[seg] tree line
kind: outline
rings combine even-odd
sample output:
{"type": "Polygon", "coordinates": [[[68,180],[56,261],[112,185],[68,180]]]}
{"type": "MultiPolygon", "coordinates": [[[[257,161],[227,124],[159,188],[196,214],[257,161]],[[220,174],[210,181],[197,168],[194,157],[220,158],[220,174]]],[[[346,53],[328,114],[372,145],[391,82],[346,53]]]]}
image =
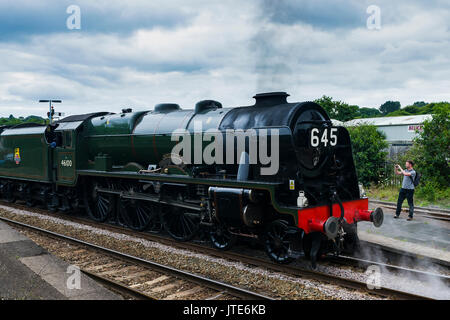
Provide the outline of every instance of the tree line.
{"type": "MultiPolygon", "coordinates": [[[[313,101],[322,106],[331,118],[341,121],[347,121],[359,118],[369,118],[389,116],[404,116],[411,115],[432,114],[437,108],[450,108],[450,102],[435,102],[429,103],[422,101],[414,102],[412,105],[401,108],[401,103],[398,101],[387,101],[377,108],[360,107],[357,105],[351,105],[339,100],[333,100],[333,98],[329,96],[324,95],[320,98],[313,101]]],[[[45,123],[46,119],[36,116],[21,117],[15,118],[12,114],[8,117],[0,118],[0,126],[5,125],[13,125],[28,122],[45,123]]]]}
{"type": "MultiPolygon", "coordinates": [[[[421,182],[418,191],[424,194],[429,201],[433,201],[436,193],[450,194],[450,107],[445,105],[438,105],[433,108],[432,119],[424,121],[422,131],[418,132],[416,138],[414,138],[412,146],[409,150],[402,154],[395,160],[403,167],[406,160],[413,160],[415,163],[414,168],[422,174],[421,182]]],[[[355,162],[358,178],[358,180],[366,186],[382,184],[385,167],[381,164],[385,163],[387,155],[386,149],[388,145],[384,133],[378,131],[376,126],[364,124],[347,128],[350,134],[352,146],[352,151],[355,162]]]]}
{"type": "Polygon", "coordinates": [[[0,117],[0,126],[11,126],[23,123],[37,123],[42,124],[46,123],[46,119],[45,119],[41,117],[32,115],[33,116],[23,117],[19,117],[17,118],[12,115],[8,116],[10,117],[0,117]]]}
{"type": "Polygon", "coordinates": [[[322,106],[327,112],[331,118],[341,121],[347,121],[359,118],[368,118],[394,116],[405,116],[412,115],[431,114],[440,108],[450,108],[450,102],[435,102],[429,103],[422,101],[414,102],[412,105],[402,108],[400,101],[387,101],[377,108],[360,107],[356,105],[350,105],[342,101],[335,100],[331,97],[325,95],[318,99],[314,100],[314,102],[322,106]]]}

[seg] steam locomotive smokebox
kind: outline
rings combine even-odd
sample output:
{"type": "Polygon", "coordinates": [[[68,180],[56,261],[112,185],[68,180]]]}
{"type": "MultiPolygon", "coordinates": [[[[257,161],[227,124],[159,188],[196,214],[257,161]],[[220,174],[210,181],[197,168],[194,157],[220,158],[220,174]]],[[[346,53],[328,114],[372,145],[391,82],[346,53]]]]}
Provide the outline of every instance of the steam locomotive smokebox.
{"type": "Polygon", "coordinates": [[[95,157],[95,162],[94,169],[98,171],[111,171],[112,167],[112,158],[108,155],[99,155],[95,157]]]}
{"type": "Polygon", "coordinates": [[[253,227],[261,223],[263,211],[257,204],[253,203],[252,191],[250,190],[230,188],[210,187],[209,190],[209,195],[212,200],[212,204],[215,211],[215,216],[218,221],[228,226],[235,227],[242,226],[243,223],[249,227],[253,227]]]}

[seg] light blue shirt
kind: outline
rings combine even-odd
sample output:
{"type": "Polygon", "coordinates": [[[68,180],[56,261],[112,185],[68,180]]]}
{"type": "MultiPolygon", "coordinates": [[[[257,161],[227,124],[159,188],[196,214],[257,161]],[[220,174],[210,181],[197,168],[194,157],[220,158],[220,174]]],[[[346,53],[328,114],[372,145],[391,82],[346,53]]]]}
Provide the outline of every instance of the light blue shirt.
{"type": "Polygon", "coordinates": [[[402,184],[402,188],[404,189],[415,190],[413,181],[415,180],[416,172],[412,169],[413,170],[409,170],[405,169],[404,171],[412,174],[409,176],[404,175],[402,184]]]}

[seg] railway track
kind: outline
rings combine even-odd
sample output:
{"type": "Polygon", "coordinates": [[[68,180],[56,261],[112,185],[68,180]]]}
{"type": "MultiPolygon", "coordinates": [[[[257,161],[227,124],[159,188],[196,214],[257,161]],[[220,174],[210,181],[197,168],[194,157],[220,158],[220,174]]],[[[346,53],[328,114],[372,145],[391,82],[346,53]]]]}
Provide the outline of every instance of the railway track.
{"type": "MultiPolygon", "coordinates": [[[[414,213],[430,219],[440,220],[445,221],[450,221],[450,210],[435,208],[415,207],[414,209],[414,213]]],[[[384,207],[390,209],[396,210],[396,203],[376,200],[370,200],[370,203],[377,204],[382,207],[384,207]]],[[[403,213],[404,212],[408,212],[408,208],[402,208],[403,213]]]]}
{"type": "MultiPolygon", "coordinates": [[[[136,232],[117,225],[105,224],[99,224],[85,218],[50,213],[44,210],[39,210],[39,213],[59,218],[67,219],[72,222],[88,225],[94,227],[103,229],[114,232],[126,234],[178,248],[210,255],[216,257],[223,258],[244,263],[251,266],[267,268],[267,269],[307,279],[318,280],[327,283],[338,285],[349,289],[363,291],[378,296],[393,299],[398,299],[407,300],[428,299],[430,298],[410,293],[383,287],[378,289],[370,289],[365,282],[355,280],[306,269],[297,266],[276,264],[266,259],[259,258],[230,251],[219,251],[215,249],[201,244],[190,242],[177,242],[169,238],[159,235],[146,232],[136,232]]],[[[13,206],[20,206],[29,210],[29,208],[17,204],[13,206]]]]}
{"type": "Polygon", "coordinates": [[[421,267],[422,266],[426,267],[428,270],[431,265],[435,270],[445,271],[449,271],[450,266],[450,262],[431,257],[426,257],[412,252],[406,251],[399,249],[386,246],[381,244],[360,240],[360,243],[362,247],[366,248],[366,250],[362,252],[357,257],[368,260],[367,258],[377,253],[381,253],[377,256],[383,257],[383,261],[377,261],[382,262],[389,264],[393,264],[412,265],[421,267]]]}
{"type": "Polygon", "coordinates": [[[193,299],[211,300],[220,299],[263,300],[273,300],[270,297],[254,292],[177,269],[94,244],[61,234],[5,218],[0,217],[2,221],[14,226],[32,231],[62,242],[58,244],[52,243],[53,251],[58,252],[58,256],[69,258],[70,263],[77,265],[80,269],[84,273],[123,295],[132,297],[136,299],[154,300],[193,299]],[[73,246],[66,246],[70,242],[73,246]]]}
{"type": "Polygon", "coordinates": [[[419,270],[396,265],[389,264],[381,262],[368,260],[356,257],[352,257],[343,255],[337,257],[331,256],[327,257],[330,261],[341,264],[364,268],[375,265],[395,273],[400,274],[406,277],[413,279],[431,281],[438,281],[450,287],[450,276],[437,273],[419,270]]]}

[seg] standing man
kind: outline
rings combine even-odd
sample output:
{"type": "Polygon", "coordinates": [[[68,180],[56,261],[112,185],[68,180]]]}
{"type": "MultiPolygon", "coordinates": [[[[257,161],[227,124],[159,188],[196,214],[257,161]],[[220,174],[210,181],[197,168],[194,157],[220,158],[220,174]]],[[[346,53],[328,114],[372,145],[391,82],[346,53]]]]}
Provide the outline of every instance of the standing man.
{"type": "Polygon", "coordinates": [[[406,219],[409,221],[413,219],[414,203],[413,205],[414,185],[414,181],[416,174],[413,168],[414,162],[408,159],[405,164],[406,170],[403,170],[399,165],[395,165],[397,175],[404,175],[403,179],[402,186],[399,193],[397,204],[396,214],[395,214],[394,218],[398,218],[400,214],[401,210],[402,204],[405,198],[407,199],[409,207],[409,217],[406,219]]]}

